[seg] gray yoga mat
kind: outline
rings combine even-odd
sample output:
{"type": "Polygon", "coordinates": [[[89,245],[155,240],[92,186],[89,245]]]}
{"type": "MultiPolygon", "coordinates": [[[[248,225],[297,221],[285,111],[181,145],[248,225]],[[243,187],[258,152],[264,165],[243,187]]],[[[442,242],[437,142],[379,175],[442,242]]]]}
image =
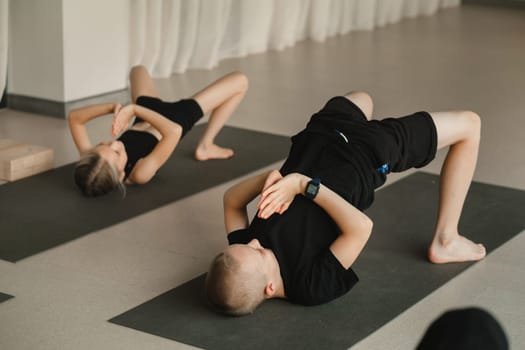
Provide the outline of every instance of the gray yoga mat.
{"type": "MultiPolygon", "coordinates": [[[[226,126],[217,137],[217,143],[235,149],[235,156],[227,160],[213,160],[200,163],[193,158],[194,149],[206,125],[198,125],[183,139],[168,162],[162,167],[151,182],[143,186],[128,186],[127,197],[123,199],[118,191],[98,198],[85,198],[75,186],[73,178],[74,163],[37,175],[0,186],[0,259],[14,262],[101,229],[241,176],[283,159],[287,156],[290,142],[287,137],[226,126]]],[[[215,198],[217,205],[221,205],[221,198],[215,198]]]]}
{"type": "Polygon", "coordinates": [[[13,296],[6,294],[0,292],[0,303],[1,303],[9,299],[13,298],[13,296]]]}
{"type": "MultiPolygon", "coordinates": [[[[114,323],[202,348],[217,349],[346,349],[364,338],[473,264],[470,263],[434,265],[426,261],[426,252],[431,237],[436,212],[438,193],[438,177],[427,173],[415,173],[377,192],[375,205],[367,212],[374,221],[373,234],[366,248],[353,267],[361,281],[346,295],[328,304],[312,307],[297,306],[280,300],[267,301],[252,315],[240,318],[230,318],[213,313],[206,305],[203,290],[204,274],[110,320],[114,323]]],[[[474,240],[484,242],[489,252],[525,229],[525,191],[477,183],[472,183],[459,228],[474,240]]]]}

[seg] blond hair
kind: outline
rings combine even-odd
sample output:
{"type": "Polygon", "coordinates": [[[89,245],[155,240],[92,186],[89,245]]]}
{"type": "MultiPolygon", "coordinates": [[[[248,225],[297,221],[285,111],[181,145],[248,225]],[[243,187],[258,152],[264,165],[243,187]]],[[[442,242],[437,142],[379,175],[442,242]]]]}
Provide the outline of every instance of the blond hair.
{"type": "Polygon", "coordinates": [[[257,269],[248,269],[227,252],[222,252],[216,256],[211,265],[206,278],[206,294],[209,302],[216,311],[233,316],[240,316],[253,313],[258,306],[264,301],[265,297],[264,291],[266,284],[266,275],[257,269]]]}
{"type": "Polygon", "coordinates": [[[114,166],[101,157],[99,153],[93,149],[86,152],[82,155],[75,168],[74,174],[75,182],[85,196],[93,197],[105,194],[110,192],[114,189],[118,187],[125,196],[125,188],[119,177],[118,173],[114,166]]]}

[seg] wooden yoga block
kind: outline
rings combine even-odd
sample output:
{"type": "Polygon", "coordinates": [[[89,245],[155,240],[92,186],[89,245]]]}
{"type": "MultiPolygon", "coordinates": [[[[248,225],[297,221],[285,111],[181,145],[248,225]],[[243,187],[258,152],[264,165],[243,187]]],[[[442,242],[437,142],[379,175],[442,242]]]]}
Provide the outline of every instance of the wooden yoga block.
{"type": "Polygon", "coordinates": [[[44,147],[35,145],[23,144],[13,140],[7,139],[0,139],[0,180],[13,181],[39,173],[53,168],[54,164],[54,154],[51,148],[44,147]]]}

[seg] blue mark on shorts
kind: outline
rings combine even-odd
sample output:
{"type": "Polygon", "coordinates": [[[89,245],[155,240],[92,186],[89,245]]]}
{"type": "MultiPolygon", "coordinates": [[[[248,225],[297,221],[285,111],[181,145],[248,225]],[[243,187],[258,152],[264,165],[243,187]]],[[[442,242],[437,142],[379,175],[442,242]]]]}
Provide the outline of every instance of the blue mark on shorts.
{"type": "Polygon", "coordinates": [[[336,129],[334,129],[336,133],[337,133],[343,138],[346,143],[348,143],[349,142],[347,137],[340,131],[336,129]]]}
{"type": "Polygon", "coordinates": [[[390,167],[388,163],[386,163],[384,164],[378,168],[376,170],[380,173],[384,174],[388,174],[390,171],[390,167]]]}

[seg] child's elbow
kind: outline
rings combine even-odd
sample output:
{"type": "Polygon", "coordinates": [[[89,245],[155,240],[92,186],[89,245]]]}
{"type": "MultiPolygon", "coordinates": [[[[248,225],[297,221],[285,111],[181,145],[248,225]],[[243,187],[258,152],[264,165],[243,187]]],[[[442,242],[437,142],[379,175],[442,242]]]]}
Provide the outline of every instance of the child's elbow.
{"type": "Polygon", "coordinates": [[[369,217],[365,217],[361,220],[360,225],[360,230],[367,238],[371,235],[373,227],[373,222],[369,217]]]}
{"type": "Polygon", "coordinates": [[[182,126],[176,123],[172,123],[170,133],[173,137],[177,139],[178,142],[182,136],[183,130],[182,126]]]}
{"type": "Polygon", "coordinates": [[[228,203],[228,191],[226,191],[223,196],[223,205],[225,208],[228,203]]]}
{"type": "Polygon", "coordinates": [[[231,207],[232,198],[232,194],[230,189],[229,189],[224,193],[223,198],[223,206],[224,208],[231,207]]]}

